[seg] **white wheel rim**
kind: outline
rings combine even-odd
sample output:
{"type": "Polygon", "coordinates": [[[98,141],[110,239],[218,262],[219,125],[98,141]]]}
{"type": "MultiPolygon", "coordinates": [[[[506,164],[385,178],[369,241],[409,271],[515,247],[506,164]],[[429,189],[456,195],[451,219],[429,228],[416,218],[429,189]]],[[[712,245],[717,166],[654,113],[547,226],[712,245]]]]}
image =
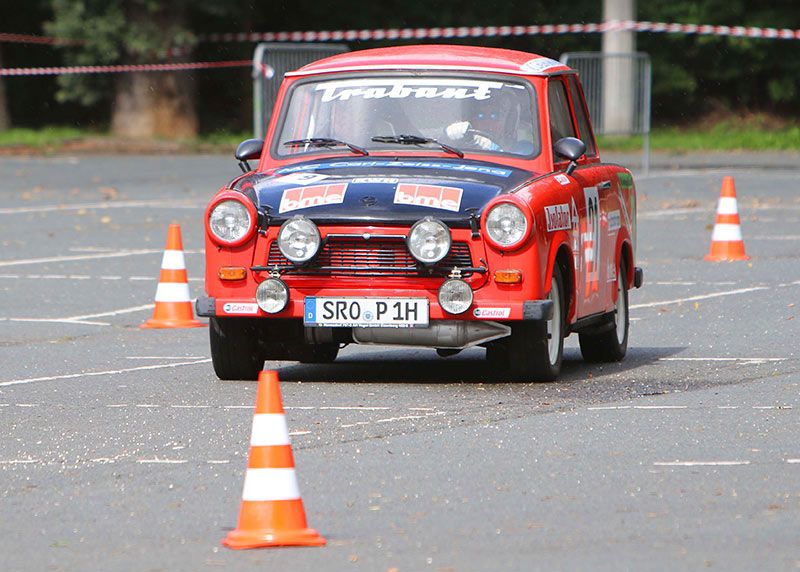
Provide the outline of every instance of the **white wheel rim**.
{"type": "Polygon", "coordinates": [[[627,308],[623,298],[625,294],[623,286],[622,277],[620,271],[618,271],[617,278],[618,289],[616,306],[615,311],[615,322],[616,336],[619,344],[621,345],[625,339],[625,325],[627,322],[627,308]]]}
{"type": "Polygon", "coordinates": [[[549,297],[553,304],[553,316],[547,322],[548,345],[549,361],[551,365],[555,365],[558,359],[561,334],[561,323],[560,294],[556,283],[553,281],[549,297]]]}

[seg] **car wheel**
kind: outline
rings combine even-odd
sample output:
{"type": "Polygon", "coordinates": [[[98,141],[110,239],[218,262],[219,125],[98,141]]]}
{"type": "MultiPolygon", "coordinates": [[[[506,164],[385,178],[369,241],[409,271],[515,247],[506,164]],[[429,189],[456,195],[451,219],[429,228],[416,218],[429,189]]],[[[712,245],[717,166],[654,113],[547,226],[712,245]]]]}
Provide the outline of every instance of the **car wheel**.
{"type": "Polygon", "coordinates": [[[617,300],[614,312],[614,320],[610,329],[599,333],[579,333],[579,339],[580,347],[584,360],[591,362],[610,362],[621,361],[625,356],[628,342],[629,318],[628,283],[622,278],[627,276],[626,268],[623,262],[618,270],[617,275],[617,300]]]}
{"type": "Polygon", "coordinates": [[[223,380],[254,380],[258,378],[259,372],[263,369],[264,361],[258,342],[260,333],[257,321],[245,318],[219,318],[211,317],[209,331],[212,362],[216,375],[223,380]]]}
{"type": "Polygon", "coordinates": [[[512,324],[512,333],[507,346],[508,367],[513,378],[525,381],[554,381],[560,373],[563,356],[564,318],[566,312],[567,302],[564,298],[564,289],[560,268],[556,265],[553,270],[551,291],[549,297],[553,304],[553,316],[545,322],[517,322],[512,324]]]}
{"type": "Polygon", "coordinates": [[[323,344],[305,345],[301,350],[299,359],[300,363],[315,364],[333,363],[338,355],[339,347],[339,343],[321,343],[323,344]]]}

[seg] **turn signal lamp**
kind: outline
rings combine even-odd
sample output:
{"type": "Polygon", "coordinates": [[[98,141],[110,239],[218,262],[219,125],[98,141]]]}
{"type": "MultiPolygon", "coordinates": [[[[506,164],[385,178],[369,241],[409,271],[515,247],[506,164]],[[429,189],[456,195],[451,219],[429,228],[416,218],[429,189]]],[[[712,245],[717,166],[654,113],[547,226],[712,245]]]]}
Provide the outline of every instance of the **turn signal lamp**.
{"type": "Polygon", "coordinates": [[[242,267],[220,267],[218,271],[218,275],[221,280],[241,280],[246,278],[246,268],[242,267]]]}
{"type": "Polygon", "coordinates": [[[522,271],[515,269],[503,269],[495,271],[495,282],[505,284],[517,284],[522,282],[522,271]]]}

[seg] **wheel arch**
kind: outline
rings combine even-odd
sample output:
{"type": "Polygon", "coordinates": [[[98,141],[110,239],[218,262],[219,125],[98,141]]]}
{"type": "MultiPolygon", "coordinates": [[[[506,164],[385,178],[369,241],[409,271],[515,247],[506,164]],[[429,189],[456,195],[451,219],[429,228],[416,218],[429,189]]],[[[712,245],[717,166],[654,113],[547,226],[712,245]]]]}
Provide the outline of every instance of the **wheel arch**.
{"type": "Polygon", "coordinates": [[[566,315],[567,323],[571,322],[576,311],[574,294],[576,290],[573,253],[566,239],[566,233],[563,240],[559,242],[553,241],[546,271],[546,291],[549,292],[552,285],[552,274],[556,263],[561,271],[564,290],[568,310],[566,315]]]}

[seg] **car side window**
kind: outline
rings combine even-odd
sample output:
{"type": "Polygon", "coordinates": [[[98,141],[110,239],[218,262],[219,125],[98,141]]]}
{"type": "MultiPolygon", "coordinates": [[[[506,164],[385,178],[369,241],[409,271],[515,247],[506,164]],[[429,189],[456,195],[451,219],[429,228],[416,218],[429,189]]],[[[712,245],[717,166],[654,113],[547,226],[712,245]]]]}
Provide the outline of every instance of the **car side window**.
{"type": "MultiPolygon", "coordinates": [[[[560,139],[566,137],[575,137],[576,135],[571,116],[569,105],[569,101],[564,83],[556,79],[551,79],[548,85],[548,95],[551,137],[551,142],[553,145],[560,139]]],[[[561,161],[561,157],[556,156],[554,160],[561,161]]]]}
{"type": "Polygon", "coordinates": [[[570,93],[580,134],[580,138],[587,146],[586,156],[595,156],[597,153],[594,137],[588,117],[588,113],[586,107],[584,99],[582,98],[577,78],[573,76],[569,78],[570,93]]]}

